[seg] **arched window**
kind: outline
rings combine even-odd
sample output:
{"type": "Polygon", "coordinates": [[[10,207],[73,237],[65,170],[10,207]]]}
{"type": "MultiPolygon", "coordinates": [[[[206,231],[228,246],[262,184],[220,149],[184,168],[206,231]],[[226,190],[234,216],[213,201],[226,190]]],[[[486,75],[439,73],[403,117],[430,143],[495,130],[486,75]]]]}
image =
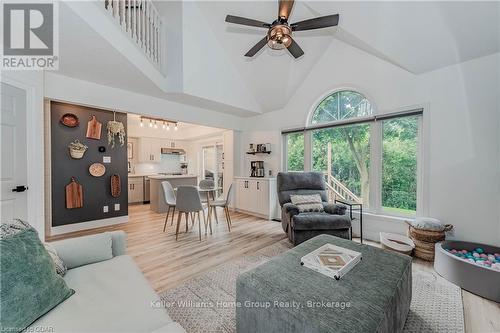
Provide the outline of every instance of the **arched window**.
{"type": "Polygon", "coordinates": [[[367,100],[365,96],[357,92],[350,90],[341,90],[343,91],[338,91],[328,96],[321,101],[314,111],[310,120],[310,124],[316,124],[366,116],[372,115],[373,111],[371,103],[367,100]]]}
{"type": "Polygon", "coordinates": [[[382,114],[375,114],[373,105],[363,94],[350,90],[340,90],[330,94],[314,107],[309,117],[308,123],[304,129],[285,132],[285,168],[290,171],[314,171],[324,173],[328,191],[332,199],[363,204],[363,210],[384,215],[415,216],[417,208],[417,186],[422,176],[418,173],[417,162],[420,148],[419,136],[423,109],[418,109],[382,114]]]}

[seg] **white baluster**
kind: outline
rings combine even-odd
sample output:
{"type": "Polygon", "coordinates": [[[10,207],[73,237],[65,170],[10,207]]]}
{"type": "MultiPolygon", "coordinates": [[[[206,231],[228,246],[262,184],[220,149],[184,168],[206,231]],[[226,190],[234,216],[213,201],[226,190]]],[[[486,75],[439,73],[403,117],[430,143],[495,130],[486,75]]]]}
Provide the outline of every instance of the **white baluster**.
{"type": "Polygon", "coordinates": [[[127,29],[126,26],[126,10],[125,6],[126,4],[126,0],[118,0],[120,1],[121,13],[121,24],[124,28],[126,32],[127,29]]]}
{"type": "Polygon", "coordinates": [[[131,5],[130,0],[125,0],[126,2],[126,8],[125,6],[126,14],[126,18],[127,16],[126,23],[126,31],[129,32],[129,36],[130,35],[131,29],[131,13],[130,15],[131,9],[131,5]]]}
{"type": "Polygon", "coordinates": [[[134,39],[137,43],[138,37],[137,20],[137,0],[132,0],[133,6],[133,23],[134,39]]]}
{"type": "Polygon", "coordinates": [[[161,65],[163,60],[162,57],[162,51],[163,39],[162,41],[163,24],[161,20],[159,21],[158,34],[159,41],[158,54],[158,64],[161,65]]]}
{"type": "Polygon", "coordinates": [[[145,5],[145,0],[141,0],[141,44],[143,49],[145,45],[145,9],[146,3],[145,5]]]}
{"type": "Polygon", "coordinates": [[[148,56],[149,42],[149,17],[148,13],[149,9],[149,1],[146,0],[145,3],[145,51],[147,56],[148,56]]]}

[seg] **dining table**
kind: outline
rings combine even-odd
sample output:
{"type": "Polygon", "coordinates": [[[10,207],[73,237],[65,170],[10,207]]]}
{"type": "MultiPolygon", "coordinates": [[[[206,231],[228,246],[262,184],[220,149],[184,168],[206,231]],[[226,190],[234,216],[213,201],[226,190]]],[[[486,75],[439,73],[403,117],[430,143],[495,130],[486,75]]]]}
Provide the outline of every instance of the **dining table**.
{"type": "MultiPolygon", "coordinates": [[[[200,194],[200,198],[201,197],[206,197],[207,202],[208,216],[208,221],[211,225],[211,215],[212,211],[210,201],[214,201],[215,199],[215,193],[216,193],[222,190],[222,187],[215,186],[213,187],[208,187],[192,186],[197,189],[200,194]],[[212,199],[209,199],[211,195],[212,199]]],[[[177,192],[177,188],[178,187],[174,188],[174,191],[177,192]]]]}

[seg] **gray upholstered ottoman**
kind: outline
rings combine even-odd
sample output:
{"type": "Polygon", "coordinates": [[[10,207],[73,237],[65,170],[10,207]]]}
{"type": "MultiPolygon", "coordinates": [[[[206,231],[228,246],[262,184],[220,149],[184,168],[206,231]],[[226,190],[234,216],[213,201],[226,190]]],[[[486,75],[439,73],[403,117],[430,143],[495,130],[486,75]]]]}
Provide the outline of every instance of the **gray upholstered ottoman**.
{"type": "Polygon", "coordinates": [[[239,276],[236,288],[236,324],[238,333],[251,332],[397,332],[402,330],[410,307],[412,287],[411,272],[411,257],[379,249],[329,235],[321,235],[307,241],[264,264],[239,276]],[[336,281],[300,265],[300,258],[326,243],[330,243],[360,252],[364,255],[362,261],[341,279],[336,281]]]}

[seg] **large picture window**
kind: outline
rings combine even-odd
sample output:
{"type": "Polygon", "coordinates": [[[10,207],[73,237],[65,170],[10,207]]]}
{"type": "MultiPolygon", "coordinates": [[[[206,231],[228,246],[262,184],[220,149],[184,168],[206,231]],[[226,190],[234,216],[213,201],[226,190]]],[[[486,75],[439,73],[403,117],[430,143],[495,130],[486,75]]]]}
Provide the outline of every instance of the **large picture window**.
{"type": "Polygon", "coordinates": [[[304,132],[300,132],[296,133],[292,133],[286,136],[287,152],[287,156],[286,154],[287,162],[287,171],[304,171],[304,132]]]}
{"type": "Polygon", "coordinates": [[[356,91],[344,90],[333,93],[322,100],[311,114],[308,126],[299,132],[287,133],[286,160],[287,171],[301,171],[307,169],[324,173],[331,197],[336,197],[355,202],[362,203],[365,209],[377,213],[405,216],[416,215],[418,203],[417,199],[419,140],[419,129],[422,110],[413,110],[396,114],[374,115],[372,104],[366,97],[356,91]]]}
{"type": "Polygon", "coordinates": [[[417,205],[417,164],[418,142],[418,117],[402,117],[383,122],[382,163],[382,206],[385,211],[407,214],[415,214],[417,205]]]}

